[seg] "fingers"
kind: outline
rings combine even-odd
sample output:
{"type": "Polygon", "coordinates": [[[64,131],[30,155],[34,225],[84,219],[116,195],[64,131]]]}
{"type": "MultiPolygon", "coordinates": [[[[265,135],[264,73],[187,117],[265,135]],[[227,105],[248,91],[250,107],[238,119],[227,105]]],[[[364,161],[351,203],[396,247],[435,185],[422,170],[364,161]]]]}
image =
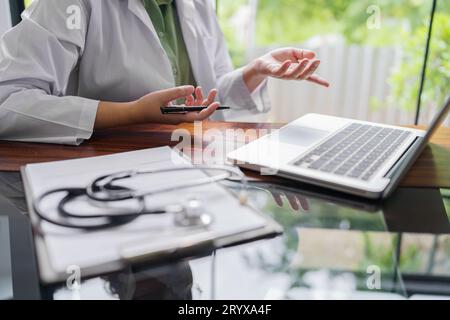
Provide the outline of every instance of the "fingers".
{"type": "Polygon", "coordinates": [[[194,89],[195,90],[193,86],[182,86],[180,87],[172,88],[164,90],[159,91],[155,93],[155,97],[158,101],[160,105],[166,105],[172,101],[175,100],[179,99],[186,98],[194,93],[194,89]]]}
{"type": "Polygon", "coordinates": [[[280,71],[276,72],[273,76],[283,79],[288,80],[304,80],[311,76],[318,68],[320,64],[320,60],[315,60],[303,59],[297,64],[293,64],[289,63],[291,67],[286,70],[284,68],[280,68],[280,71]]]}
{"type": "Polygon", "coordinates": [[[269,66],[268,71],[267,73],[274,77],[282,77],[288,70],[292,63],[291,61],[287,60],[288,61],[284,61],[281,65],[275,64],[271,64],[273,65],[269,66]]]}
{"type": "Polygon", "coordinates": [[[297,64],[293,64],[289,61],[284,62],[276,71],[271,73],[271,76],[286,80],[307,80],[325,87],[329,87],[330,83],[324,79],[314,74],[320,66],[321,60],[315,60],[303,59],[297,64]]]}
{"type": "Polygon", "coordinates": [[[195,91],[196,97],[190,96],[186,101],[186,105],[190,106],[194,105],[199,106],[209,106],[200,112],[192,112],[181,116],[181,119],[178,119],[179,122],[187,122],[202,121],[207,119],[220,107],[220,103],[214,102],[216,98],[218,92],[215,88],[209,92],[207,99],[203,99],[203,95],[202,88],[198,87],[195,91]]]}
{"type": "Polygon", "coordinates": [[[298,49],[294,48],[293,50],[293,54],[296,59],[300,61],[300,60],[307,59],[311,59],[309,60],[315,59],[316,55],[316,53],[312,51],[303,49],[298,49]]]}
{"type": "Polygon", "coordinates": [[[205,100],[201,87],[194,88],[193,86],[184,86],[165,90],[163,90],[153,93],[160,106],[173,105],[171,102],[184,98],[186,106],[203,106],[208,107],[200,112],[190,112],[186,114],[176,114],[164,115],[162,121],[163,123],[176,124],[174,125],[197,121],[202,121],[208,118],[220,107],[220,103],[214,102],[218,93],[216,89],[210,91],[207,98],[205,100]]]}
{"type": "Polygon", "coordinates": [[[309,63],[309,61],[308,59],[304,59],[300,61],[299,64],[287,72],[282,76],[284,80],[285,79],[292,79],[290,80],[298,79],[300,76],[305,70],[309,63]]]}
{"type": "Polygon", "coordinates": [[[194,96],[192,95],[191,95],[187,97],[185,103],[186,106],[194,106],[195,100],[194,96]]]}
{"type": "Polygon", "coordinates": [[[290,204],[291,208],[294,212],[298,212],[300,209],[300,207],[296,196],[292,195],[287,195],[287,198],[290,204]]]}
{"type": "Polygon", "coordinates": [[[293,48],[282,48],[271,52],[271,57],[272,61],[266,61],[268,65],[266,68],[266,73],[273,77],[289,80],[307,80],[325,87],[329,87],[331,85],[326,80],[314,74],[320,65],[321,61],[316,59],[316,53],[312,51],[308,50],[293,48]]]}
{"type": "Polygon", "coordinates": [[[314,74],[314,73],[318,68],[320,64],[320,60],[314,60],[309,63],[309,65],[299,74],[298,74],[296,79],[303,80],[307,79],[309,77],[314,74]]]}
{"type": "Polygon", "coordinates": [[[297,198],[300,204],[302,209],[304,212],[308,212],[309,210],[309,204],[307,199],[301,196],[297,196],[297,198]]]}
{"type": "Polygon", "coordinates": [[[195,90],[195,98],[194,95],[191,95],[186,98],[185,105],[188,106],[208,106],[214,102],[218,93],[216,89],[211,90],[208,95],[208,96],[205,100],[204,97],[203,91],[201,87],[197,87],[195,90]]]}
{"type": "Polygon", "coordinates": [[[270,75],[279,78],[289,80],[304,80],[313,75],[320,65],[320,60],[311,60],[306,58],[301,60],[297,63],[293,63],[288,60],[277,66],[273,64],[268,67],[270,75]]]}
{"type": "Polygon", "coordinates": [[[271,191],[272,196],[274,200],[278,207],[283,207],[283,201],[281,197],[281,194],[277,192],[271,191]]]}
{"type": "Polygon", "coordinates": [[[284,48],[281,48],[274,50],[268,54],[280,61],[289,60],[293,62],[297,62],[304,59],[308,59],[311,60],[316,58],[316,53],[310,50],[301,49],[293,47],[288,47],[284,48]]]}
{"type": "Polygon", "coordinates": [[[220,103],[216,102],[214,103],[212,103],[207,109],[203,110],[199,113],[198,113],[196,121],[202,121],[208,119],[217,109],[220,105],[220,103]]]}
{"type": "Polygon", "coordinates": [[[330,83],[326,80],[317,75],[310,75],[306,80],[317,84],[325,87],[329,87],[330,85],[330,83]]]}
{"type": "Polygon", "coordinates": [[[297,195],[288,193],[286,194],[274,191],[270,191],[271,194],[275,202],[278,207],[283,207],[284,205],[283,201],[282,196],[285,196],[287,199],[291,208],[294,212],[298,212],[301,209],[306,212],[309,211],[309,204],[307,200],[307,199],[297,195]]]}
{"type": "Polygon", "coordinates": [[[203,101],[202,105],[207,106],[213,103],[214,103],[215,100],[217,96],[218,92],[216,89],[212,89],[208,95],[207,99],[203,101]]]}
{"type": "Polygon", "coordinates": [[[204,101],[203,92],[202,88],[200,86],[195,89],[195,94],[196,98],[195,103],[197,105],[202,105],[203,101],[204,101]]]}
{"type": "Polygon", "coordinates": [[[202,121],[208,119],[217,109],[220,105],[217,101],[216,103],[211,104],[208,108],[198,113],[196,112],[192,112],[182,116],[182,118],[181,122],[187,122],[202,121]]]}

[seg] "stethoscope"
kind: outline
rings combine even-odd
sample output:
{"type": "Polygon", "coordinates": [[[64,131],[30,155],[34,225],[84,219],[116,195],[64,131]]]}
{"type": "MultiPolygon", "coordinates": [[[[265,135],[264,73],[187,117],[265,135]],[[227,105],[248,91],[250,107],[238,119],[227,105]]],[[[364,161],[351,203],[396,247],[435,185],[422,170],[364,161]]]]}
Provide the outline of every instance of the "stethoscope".
{"type": "Polygon", "coordinates": [[[243,184],[239,198],[242,204],[246,203],[247,181],[245,176],[238,168],[230,166],[199,165],[197,166],[182,166],[149,170],[133,170],[119,172],[98,177],[84,188],[59,188],[48,191],[39,196],[34,202],[33,208],[36,215],[41,219],[57,226],[75,229],[96,230],[121,226],[129,223],[144,215],[158,215],[171,213],[174,217],[174,225],[181,227],[208,227],[214,219],[206,211],[201,200],[194,198],[190,199],[184,203],[170,205],[155,209],[147,209],[145,201],[147,197],[182,189],[196,187],[224,180],[239,181],[243,184]],[[153,175],[163,173],[182,171],[192,171],[195,170],[212,171],[220,173],[210,176],[206,176],[193,180],[182,182],[172,185],[150,190],[137,190],[117,185],[118,182],[146,175],[153,175]],[[89,214],[70,212],[67,207],[73,202],[82,197],[86,197],[92,203],[99,205],[109,203],[119,203],[123,201],[136,200],[137,208],[128,212],[117,212],[117,209],[110,213],[89,214]],[[44,213],[41,207],[45,199],[58,194],[65,194],[56,206],[57,218],[44,213]]]}

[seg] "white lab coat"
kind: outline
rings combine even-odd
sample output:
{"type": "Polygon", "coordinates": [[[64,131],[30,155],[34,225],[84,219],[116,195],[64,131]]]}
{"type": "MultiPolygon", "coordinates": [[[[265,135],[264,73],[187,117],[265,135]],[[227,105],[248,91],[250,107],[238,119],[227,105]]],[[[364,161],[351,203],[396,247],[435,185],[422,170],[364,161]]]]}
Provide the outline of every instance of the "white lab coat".
{"type": "MultiPolygon", "coordinates": [[[[3,35],[0,47],[0,139],[9,140],[72,144],[78,144],[91,137],[99,101],[131,101],[154,91],[174,86],[173,69],[141,0],[36,0],[23,14],[23,22],[3,35]],[[77,17],[73,15],[73,4],[81,11],[81,23],[77,29],[77,17]]],[[[228,120],[238,113],[249,113],[266,112],[269,108],[269,101],[265,83],[251,95],[243,81],[241,69],[233,70],[222,32],[219,27],[211,0],[175,0],[183,33],[196,81],[206,91],[218,88],[220,102],[243,109],[216,113],[213,120],[228,120]]]]}

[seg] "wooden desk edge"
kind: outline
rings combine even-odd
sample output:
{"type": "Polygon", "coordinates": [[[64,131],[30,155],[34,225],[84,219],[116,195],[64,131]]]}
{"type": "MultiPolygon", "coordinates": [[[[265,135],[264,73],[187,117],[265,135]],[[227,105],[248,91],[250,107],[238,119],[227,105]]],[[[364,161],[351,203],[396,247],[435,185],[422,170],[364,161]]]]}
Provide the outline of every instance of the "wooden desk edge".
{"type": "MultiPolygon", "coordinates": [[[[193,123],[179,126],[161,125],[148,125],[106,130],[97,132],[91,140],[78,147],[72,146],[11,142],[0,142],[0,171],[18,172],[21,166],[31,163],[54,161],[90,157],[168,145],[174,146],[170,138],[173,131],[177,129],[185,130],[191,133],[196,133],[193,123]]],[[[431,146],[426,149],[402,182],[401,186],[420,187],[435,187],[450,188],[450,166],[450,128],[441,128],[433,138],[431,146]]],[[[209,129],[226,130],[230,129],[241,130],[265,130],[268,134],[271,130],[278,129],[285,125],[274,123],[247,123],[225,122],[203,122],[201,133],[209,129]]],[[[410,128],[423,129],[423,126],[405,126],[410,128]]]]}

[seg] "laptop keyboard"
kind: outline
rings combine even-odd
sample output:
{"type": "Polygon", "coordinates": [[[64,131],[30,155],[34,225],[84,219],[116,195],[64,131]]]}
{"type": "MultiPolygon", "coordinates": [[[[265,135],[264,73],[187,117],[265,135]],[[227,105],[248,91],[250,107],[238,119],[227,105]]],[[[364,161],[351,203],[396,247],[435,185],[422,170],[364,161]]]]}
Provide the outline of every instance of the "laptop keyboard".
{"type": "Polygon", "coordinates": [[[387,128],[371,125],[353,123],[349,125],[330,138],[319,145],[294,163],[293,165],[343,176],[369,181],[374,174],[390,157],[402,144],[409,136],[411,132],[403,130],[387,128]]]}

